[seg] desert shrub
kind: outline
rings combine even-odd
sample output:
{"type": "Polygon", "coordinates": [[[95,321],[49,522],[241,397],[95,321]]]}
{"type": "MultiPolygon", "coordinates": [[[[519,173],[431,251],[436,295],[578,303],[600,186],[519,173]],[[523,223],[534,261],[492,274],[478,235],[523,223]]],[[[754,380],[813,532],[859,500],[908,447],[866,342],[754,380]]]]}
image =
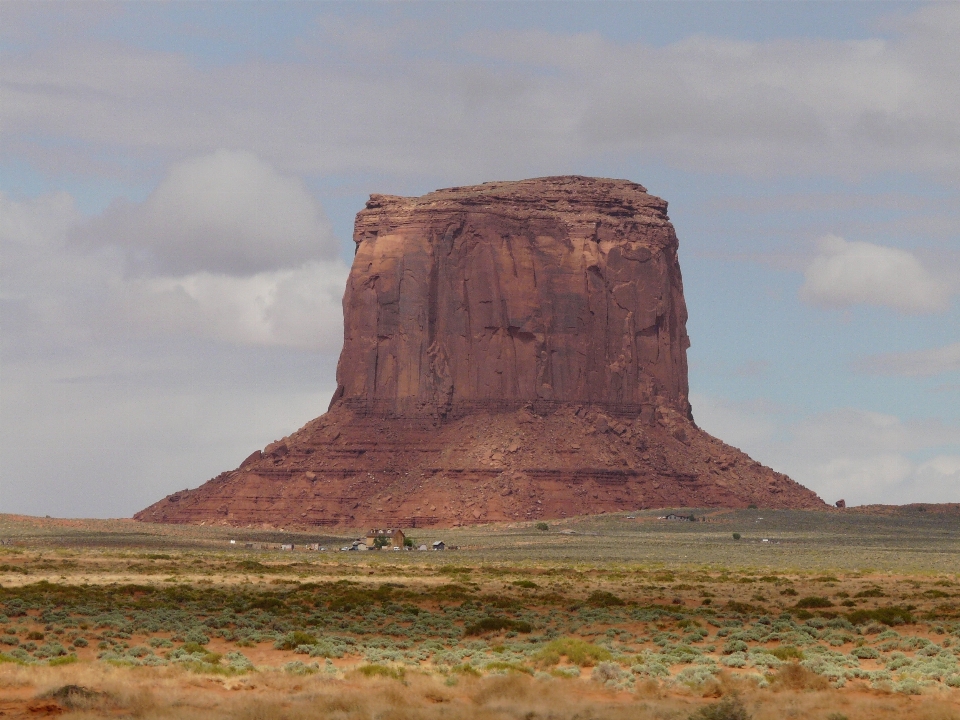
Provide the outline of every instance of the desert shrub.
{"type": "Polygon", "coordinates": [[[827,679],[798,663],[786,663],[777,670],[772,685],[791,690],[803,690],[807,689],[822,690],[828,687],[827,679]]]}
{"type": "Polygon", "coordinates": [[[256,561],[250,560],[244,560],[237,563],[236,564],[237,569],[253,573],[263,573],[269,571],[270,568],[256,561]]]}
{"type": "Polygon", "coordinates": [[[189,643],[195,643],[200,645],[204,645],[208,644],[210,640],[208,636],[198,629],[194,629],[185,634],[185,640],[189,643]]]}
{"type": "Polygon", "coordinates": [[[375,664],[369,664],[357,668],[357,671],[366,677],[385,677],[399,680],[403,680],[406,671],[401,667],[398,668],[375,664]]]}
{"type": "Polygon", "coordinates": [[[231,668],[239,672],[246,672],[254,669],[253,663],[241,653],[237,652],[230,652],[226,654],[225,659],[231,668]]]}
{"type": "Polygon", "coordinates": [[[913,618],[912,614],[908,609],[898,606],[890,606],[871,610],[862,609],[854,611],[847,615],[847,619],[855,625],[860,625],[865,624],[870,621],[875,621],[888,626],[893,626],[913,623],[913,618]]]}
{"type": "Polygon", "coordinates": [[[39,658],[46,658],[57,657],[67,655],[66,649],[59,642],[51,642],[43,645],[36,649],[35,656],[39,658]]]}
{"type": "Polygon", "coordinates": [[[301,646],[315,645],[318,639],[313,635],[309,633],[301,631],[294,631],[285,634],[279,638],[274,643],[274,648],[280,650],[294,650],[301,646]]]}
{"type": "Polygon", "coordinates": [[[462,663],[450,667],[450,672],[459,675],[467,675],[475,677],[480,677],[481,673],[479,670],[469,663],[462,663]]]}
{"type": "Polygon", "coordinates": [[[524,588],[529,589],[534,589],[540,587],[536,583],[529,580],[524,579],[522,580],[513,581],[511,584],[515,586],[524,588]]]}
{"type": "Polygon", "coordinates": [[[876,649],[866,646],[862,646],[856,648],[851,651],[851,655],[860,659],[877,659],[880,655],[876,649]]]}
{"type": "Polygon", "coordinates": [[[12,662],[18,664],[26,664],[34,662],[34,658],[25,650],[21,647],[12,649],[9,653],[0,653],[0,662],[12,662]]]}
{"type": "Polygon", "coordinates": [[[724,644],[723,652],[726,656],[737,652],[746,652],[748,648],[747,643],[739,639],[731,639],[724,644]]]}
{"type": "Polygon", "coordinates": [[[681,684],[685,685],[693,689],[697,689],[701,688],[709,682],[713,681],[718,670],[716,667],[697,666],[685,668],[675,677],[675,682],[681,684]]]}
{"type": "Polygon", "coordinates": [[[797,601],[795,607],[804,609],[825,608],[832,607],[832,602],[827,598],[819,596],[807,596],[797,601]]]}
{"type": "Polygon", "coordinates": [[[612,657],[609,650],[593,644],[579,638],[560,638],[552,641],[536,654],[536,659],[545,666],[557,665],[562,657],[566,657],[570,663],[583,667],[592,666],[599,662],[608,660],[612,657]]]}
{"type": "Polygon", "coordinates": [[[61,705],[69,710],[83,710],[92,709],[100,705],[109,698],[106,694],[81,686],[69,684],[43,694],[41,697],[54,700],[61,705]]]}
{"type": "Polygon", "coordinates": [[[283,667],[284,672],[294,675],[303,676],[313,674],[319,671],[319,665],[315,663],[308,665],[300,661],[293,661],[285,664],[283,667]]]}
{"type": "Polygon", "coordinates": [[[912,678],[907,678],[895,684],[893,688],[895,692],[908,695],[921,695],[922,690],[920,683],[916,680],[912,678]]]}
{"type": "Polygon", "coordinates": [[[269,596],[262,596],[251,601],[247,609],[257,609],[269,612],[278,612],[286,609],[286,604],[280,598],[269,596]]]}
{"type": "Polygon", "coordinates": [[[586,600],[586,604],[596,607],[604,607],[621,606],[625,604],[623,600],[610,592],[598,590],[592,593],[586,600]]]}
{"type": "Polygon", "coordinates": [[[536,523],[535,528],[540,531],[548,531],[549,529],[549,525],[545,522],[540,522],[536,523]]]}
{"type": "Polygon", "coordinates": [[[741,651],[737,651],[727,656],[725,656],[720,659],[720,663],[728,667],[732,667],[741,668],[746,666],[747,662],[747,658],[745,653],[741,651]]]}
{"type": "Polygon", "coordinates": [[[728,695],[715,704],[703,707],[689,716],[689,720],[750,720],[752,716],[748,712],[741,699],[735,695],[728,695]]]}
{"type": "Polygon", "coordinates": [[[734,532],[732,535],[733,539],[736,540],[740,540],[741,538],[741,534],[737,532],[734,532]]]}
{"type": "Polygon", "coordinates": [[[781,646],[768,650],[769,653],[782,661],[795,660],[804,660],[804,652],[793,646],[781,646]]]}
{"type": "Polygon", "coordinates": [[[493,661],[484,666],[487,671],[499,671],[518,672],[532,675],[534,671],[527,667],[514,662],[498,661],[493,661]]]}
{"type": "Polygon", "coordinates": [[[726,603],[726,608],[731,611],[743,615],[749,615],[764,612],[762,608],[746,603],[731,600],[726,603]]]}
{"type": "Polygon", "coordinates": [[[74,654],[60,656],[51,658],[48,662],[48,666],[58,666],[76,663],[79,661],[78,657],[74,654]]]}
{"type": "Polygon", "coordinates": [[[856,593],[853,597],[856,598],[872,598],[885,597],[885,594],[880,587],[873,587],[861,591],[856,593]]]}
{"type": "Polygon", "coordinates": [[[625,678],[627,674],[618,664],[608,661],[604,661],[597,664],[594,668],[591,674],[591,678],[596,681],[603,683],[616,683],[625,678]]]}
{"type": "Polygon", "coordinates": [[[518,621],[503,617],[485,617],[473,623],[469,624],[463,629],[466,636],[480,635],[486,632],[492,632],[506,630],[524,633],[528,633],[532,631],[532,626],[526,621],[518,621]]]}

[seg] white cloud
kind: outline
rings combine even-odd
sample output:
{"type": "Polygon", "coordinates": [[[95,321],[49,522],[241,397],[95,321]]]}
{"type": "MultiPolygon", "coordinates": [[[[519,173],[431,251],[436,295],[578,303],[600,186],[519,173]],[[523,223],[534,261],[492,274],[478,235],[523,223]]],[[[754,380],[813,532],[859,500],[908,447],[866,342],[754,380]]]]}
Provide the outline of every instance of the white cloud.
{"type": "Polygon", "coordinates": [[[338,351],[342,333],[341,301],[349,269],[340,261],[307,263],[295,269],[274,271],[239,278],[222,274],[198,273],[182,277],[164,277],[135,282],[129,288],[133,302],[125,303],[131,320],[147,320],[156,327],[189,332],[196,335],[240,344],[261,345],[276,345],[338,351]]]}
{"type": "Polygon", "coordinates": [[[946,373],[960,371],[960,341],[941,347],[909,352],[880,354],[863,358],[855,364],[855,368],[862,372],[880,375],[895,375],[911,377],[928,377],[946,373]]]}
{"type": "Polygon", "coordinates": [[[954,494],[960,493],[960,455],[939,455],[921,464],[917,469],[917,475],[923,478],[925,482],[931,485],[944,487],[953,490],[954,494]]]}
{"type": "Polygon", "coordinates": [[[17,202],[0,191],[0,242],[38,247],[63,239],[68,229],[77,224],[82,218],[70,193],[61,192],[17,202]]]}
{"type": "Polygon", "coordinates": [[[742,449],[756,459],[789,475],[830,502],[844,497],[848,504],[931,502],[958,502],[960,498],[960,426],[931,419],[906,421],[895,416],[852,409],[841,409],[802,417],[762,401],[737,402],[711,396],[693,395],[691,399],[697,423],[708,432],[742,449]],[[924,460],[932,452],[933,459],[924,460]]]}
{"type": "Polygon", "coordinates": [[[948,308],[950,294],[947,284],[932,275],[915,256],[904,250],[858,241],[847,241],[842,238],[830,235],[822,238],[819,244],[819,253],[806,270],[804,283],[800,290],[800,297],[808,302],[829,307],[845,307],[855,305],[867,305],[887,307],[906,313],[922,313],[943,311],[948,308]]]}
{"type": "Polygon", "coordinates": [[[3,363],[0,423],[0,453],[5,458],[0,479],[0,511],[79,516],[126,516],[174,490],[197,485],[226,468],[234,467],[252,450],[295,429],[323,412],[334,388],[333,367],[342,342],[341,298],[348,269],[339,258],[306,261],[288,268],[238,275],[204,271],[162,275],[130,275],[126,270],[126,247],[82,247],[67,238],[82,219],[71,196],[62,193],[19,202],[0,193],[0,240],[4,262],[0,268],[0,301],[3,313],[3,363]]]}
{"type": "MultiPolygon", "coordinates": [[[[142,234],[140,248],[118,243],[95,247],[77,242],[77,233],[88,233],[103,217],[84,222],[69,195],[61,194],[18,202],[0,193],[0,238],[4,245],[3,297],[8,303],[5,333],[9,352],[25,351],[28,339],[43,346],[79,350],[89,344],[114,340],[133,343],[152,337],[191,337],[250,346],[279,346],[335,351],[343,340],[341,301],[349,269],[324,240],[307,235],[323,227],[316,201],[299,197],[300,186],[265,171],[257,176],[269,190],[252,196],[241,191],[239,200],[221,192],[203,192],[204,182],[196,186],[198,195],[209,200],[209,208],[202,207],[199,199],[185,200],[186,212],[167,206],[174,218],[159,217],[154,211],[178,192],[185,193],[192,185],[179,177],[200,181],[209,167],[205,160],[176,167],[153,195],[133,212],[142,234]],[[163,255],[170,265],[211,267],[215,270],[177,271],[167,268],[161,274],[128,273],[130,262],[144,246],[163,255]],[[198,235],[205,226],[221,233],[216,240],[197,250],[192,261],[177,260],[175,256],[194,232],[196,245],[204,244],[198,235]],[[223,216],[234,202],[261,200],[253,213],[237,205],[239,219],[223,216]],[[258,252],[264,255],[253,271],[239,272],[258,252]],[[298,208],[303,211],[299,218],[276,218],[298,208]],[[181,227],[184,234],[167,242],[165,232],[175,232],[181,227]],[[314,242],[305,260],[297,259],[310,240],[314,242]],[[231,224],[235,233],[237,252],[231,247],[231,224]],[[277,197],[282,190],[289,190],[294,199],[277,197]],[[280,230],[263,225],[274,218],[280,230]],[[231,271],[216,271],[225,264],[231,271]]],[[[214,158],[214,167],[225,161],[227,166],[262,168],[253,158],[234,155],[214,158]]],[[[248,176],[227,187],[261,188],[248,176]]],[[[223,180],[220,170],[213,173],[213,181],[223,180]]]]}
{"type": "Polygon", "coordinates": [[[921,172],[956,180],[960,171],[960,36],[960,5],[938,2],[897,22],[894,39],[737,41],[696,35],[661,48],[640,42],[617,42],[596,34],[567,34],[538,31],[478,31],[458,37],[428,19],[383,27],[344,20],[320,19],[321,34],[298,38],[298,60],[245,59],[234,63],[197,64],[179,55],[65,36],[56,46],[9,45],[28,49],[11,52],[0,70],[4,102],[0,108],[7,151],[46,169],[93,167],[116,173],[127,172],[102,148],[124,148],[120,156],[151,160],[210,152],[218,147],[244,147],[287,171],[333,174],[368,171],[476,180],[572,170],[585,158],[630,156],[691,169],[778,175],[821,173],[857,178],[872,172],[921,172]],[[412,34],[427,37],[430,53],[410,52],[412,34]],[[72,139],[51,145],[49,137],[72,139]]]}
{"type": "Polygon", "coordinates": [[[140,262],[169,273],[205,271],[246,274],[298,265],[310,259],[335,257],[339,246],[320,207],[299,179],[284,176],[249,152],[219,150],[211,154],[177,163],[143,204],[118,199],[101,216],[78,228],[75,239],[88,245],[114,245],[130,251],[140,262]]]}

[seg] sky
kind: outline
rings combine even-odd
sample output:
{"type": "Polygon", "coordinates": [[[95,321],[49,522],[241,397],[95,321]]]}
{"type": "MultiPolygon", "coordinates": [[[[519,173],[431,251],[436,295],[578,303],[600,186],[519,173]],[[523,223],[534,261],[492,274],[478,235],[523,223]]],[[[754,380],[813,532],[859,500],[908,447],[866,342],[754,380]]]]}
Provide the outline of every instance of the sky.
{"type": "Polygon", "coordinates": [[[667,200],[678,237],[689,319],[691,402],[699,426],[818,492],[824,500],[857,503],[960,502],[960,3],[816,2],[712,2],[145,3],[1,3],[0,27],[0,511],[66,517],[126,517],[171,492],[199,485],[327,410],[342,338],[341,298],[353,251],[352,222],[371,192],[418,195],[441,187],[560,174],[626,178],[667,200]]]}

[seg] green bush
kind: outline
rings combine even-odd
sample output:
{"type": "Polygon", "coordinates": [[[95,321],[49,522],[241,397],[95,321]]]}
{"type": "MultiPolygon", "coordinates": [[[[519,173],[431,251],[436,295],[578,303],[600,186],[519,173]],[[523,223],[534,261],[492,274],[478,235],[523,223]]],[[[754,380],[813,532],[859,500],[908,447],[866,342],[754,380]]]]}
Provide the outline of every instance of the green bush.
{"type": "Polygon", "coordinates": [[[734,532],[732,535],[733,539],[736,540],[740,540],[741,538],[741,534],[737,532],[734,532]]]}
{"type": "Polygon", "coordinates": [[[797,601],[795,607],[805,609],[829,608],[833,606],[832,602],[827,598],[819,596],[806,596],[797,601]]]}
{"type": "Polygon", "coordinates": [[[854,611],[846,616],[849,621],[855,625],[859,625],[864,624],[869,621],[875,621],[888,626],[892,626],[913,623],[913,618],[912,613],[906,608],[898,606],[892,606],[873,610],[862,609],[854,611]]]}
{"type": "Polygon", "coordinates": [[[623,600],[611,593],[606,591],[596,590],[586,600],[587,604],[597,607],[602,607],[621,606],[625,604],[623,600]]]}
{"type": "Polygon", "coordinates": [[[540,522],[536,523],[535,528],[540,531],[548,531],[549,529],[549,525],[545,522],[540,522]]]}
{"type": "Polygon", "coordinates": [[[514,631],[522,633],[528,633],[532,631],[532,627],[528,622],[513,620],[509,618],[499,617],[487,617],[468,625],[464,629],[465,635],[470,636],[478,635],[488,632],[493,632],[503,630],[514,631]]]}

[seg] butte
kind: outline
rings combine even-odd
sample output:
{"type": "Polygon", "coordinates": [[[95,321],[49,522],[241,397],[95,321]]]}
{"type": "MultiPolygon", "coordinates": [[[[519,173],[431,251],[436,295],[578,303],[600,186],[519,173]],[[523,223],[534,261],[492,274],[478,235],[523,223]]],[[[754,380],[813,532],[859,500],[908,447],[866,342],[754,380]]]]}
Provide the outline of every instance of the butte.
{"type": "Polygon", "coordinates": [[[269,526],[422,527],[543,519],[660,507],[721,507],[822,508],[826,505],[811,491],[697,428],[688,397],[686,311],[674,229],[667,215],[667,203],[631,181],[563,176],[444,189],[415,198],[374,194],[355,218],[356,253],[344,296],[344,343],[337,370],[338,386],[326,413],[194,490],[176,492],[135,515],[141,521],[269,526]]]}

